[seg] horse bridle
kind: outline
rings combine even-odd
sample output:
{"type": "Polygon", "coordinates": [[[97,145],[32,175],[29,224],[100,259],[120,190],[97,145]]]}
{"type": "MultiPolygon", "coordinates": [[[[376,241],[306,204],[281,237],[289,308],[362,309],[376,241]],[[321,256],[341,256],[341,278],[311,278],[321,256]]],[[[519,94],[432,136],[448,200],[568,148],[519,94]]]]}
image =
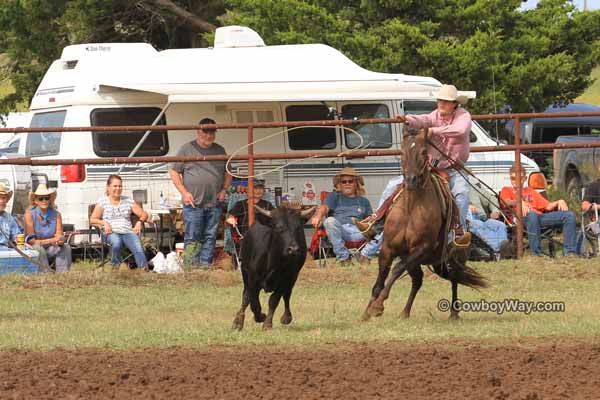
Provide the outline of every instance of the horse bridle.
{"type": "MultiPolygon", "coordinates": [[[[431,170],[432,167],[427,159],[423,164],[421,168],[417,172],[417,178],[418,182],[417,183],[419,188],[423,188],[422,187],[426,181],[424,177],[427,172],[431,170]]],[[[415,146],[416,146],[415,140],[418,135],[409,135],[410,138],[407,151],[415,146]]],[[[429,140],[425,139],[426,144],[428,144],[431,142],[429,140]]],[[[407,158],[407,165],[409,161],[407,158]]]]}

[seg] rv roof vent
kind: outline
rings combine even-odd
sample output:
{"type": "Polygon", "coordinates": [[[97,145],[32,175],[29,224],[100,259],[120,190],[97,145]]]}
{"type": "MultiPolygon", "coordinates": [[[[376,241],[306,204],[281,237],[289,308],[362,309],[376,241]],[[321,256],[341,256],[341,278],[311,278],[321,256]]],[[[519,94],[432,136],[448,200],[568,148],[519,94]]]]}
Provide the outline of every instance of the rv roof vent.
{"type": "Polygon", "coordinates": [[[72,60],[68,61],[65,61],[63,65],[63,69],[67,70],[75,68],[78,62],[78,60],[72,60]]]}
{"type": "Polygon", "coordinates": [[[214,47],[219,48],[253,47],[262,47],[266,45],[258,33],[248,27],[238,26],[228,26],[224,27],[216,28],[214,47]]]}

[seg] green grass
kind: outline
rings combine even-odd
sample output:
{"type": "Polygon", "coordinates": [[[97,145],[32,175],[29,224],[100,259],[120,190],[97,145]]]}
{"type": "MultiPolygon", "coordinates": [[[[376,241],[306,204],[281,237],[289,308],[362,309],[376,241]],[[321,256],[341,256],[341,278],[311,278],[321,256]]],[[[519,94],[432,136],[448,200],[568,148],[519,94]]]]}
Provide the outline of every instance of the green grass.
{"type": "Polygon", "coordinates": [[[600,105],[600,67],[596,67],[592,72],[591,77],[597,80],[589,87],[587,89],[584,93],[575,100],[576,102],[589,103],[593,104],[600,105]]]}
{"type": "MultiPolygon", "coordinates": [[[[383,316],[364,323],[359,321],[369,296],[377,267],[340,269],[335,267],[322,270],[307,267],[303,271],[292,299],[293,323],[288,327],[279,324],[283,303],[277,313],[273,331],[263,332],[260,325],[253,322],[251,312],[247,311],[245,328],[241,333],[231,331],[231,323],[240,303],[241,287],[239,272],[223,271],[204,272],[196,271],[174,276],[161,276],[131,272],[93,271],[83,265],[66,275],[6,276],[1,278],[0,317],[0,349],[111,348],[115,349],[181,346],[188,347],[273,345],[287,347],[310,347],[333,344],[403,342],[407,343],[442,342],[448,339],[506,341],[522,337],[572,336],[589,339],[600,334],[599,312],[600,272],[596,261],[564,259],[550,260],[525,259],[525,261],[475,264],[491,281],[492,287],[479,292],[464,288],[459,288],[459,296],[464,300],[516,298],[529,301],[565,301],[567,312],[529,314],[462,313],[460,322],[449,322],[446,314],[436,309],[437,300],[450,297],[450,284],[434,276],[428,276],[416,300],[411,320],[398,319],[409,289],[410,278],[400,279],[395,286],[383,316]]],[[[267,297],[263,294],[263,306],[267,297]]]]}

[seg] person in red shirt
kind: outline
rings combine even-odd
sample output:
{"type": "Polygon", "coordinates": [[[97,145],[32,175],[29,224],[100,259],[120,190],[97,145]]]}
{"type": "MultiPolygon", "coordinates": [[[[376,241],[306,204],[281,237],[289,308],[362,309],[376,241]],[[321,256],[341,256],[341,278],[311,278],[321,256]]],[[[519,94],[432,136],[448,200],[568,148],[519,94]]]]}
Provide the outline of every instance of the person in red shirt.
{"type": "MultiPolygon", "coordinates": [[[[540,233],[542,227],[562,226],[564,241],[564,246],[563,251],[566,256],[577,255],[576,248],[576,221],[574,213],[568,210],[568,206],[565,200],[560,199],[555,201],[549,201],[529,186],[522,189],[522,221],[528,235],[530,247],[532,254],[536,256],[541,256],[541,248],[540,233]]],[[[527,176],[525,170],[521,166],[521,182],[518,182],[516,176],[517,170],[514,164],[510,170],[510,176],[512,187],[503,187],[500,193],[500,199],[513,209],[516,215],[516,191],[519,184],[522,188],[527,176]]]]}

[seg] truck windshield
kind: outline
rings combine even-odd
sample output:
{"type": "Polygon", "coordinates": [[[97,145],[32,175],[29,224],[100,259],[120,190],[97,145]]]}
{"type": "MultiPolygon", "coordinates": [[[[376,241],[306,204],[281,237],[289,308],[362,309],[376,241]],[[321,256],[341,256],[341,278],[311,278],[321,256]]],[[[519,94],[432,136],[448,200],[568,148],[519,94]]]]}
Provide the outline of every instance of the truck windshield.
{"type": "MultiPolygon", "coordinates": [[[[27,138],[25,155],[30,156],[42,156],[55,155],[59,154],[62,132],[29,132],[27,138]]],[[[58,127],[63,127],[66,115],[66,110],[61,111],[38,113],[33,116],[30,127],[35,128],[58,127]]]]}

